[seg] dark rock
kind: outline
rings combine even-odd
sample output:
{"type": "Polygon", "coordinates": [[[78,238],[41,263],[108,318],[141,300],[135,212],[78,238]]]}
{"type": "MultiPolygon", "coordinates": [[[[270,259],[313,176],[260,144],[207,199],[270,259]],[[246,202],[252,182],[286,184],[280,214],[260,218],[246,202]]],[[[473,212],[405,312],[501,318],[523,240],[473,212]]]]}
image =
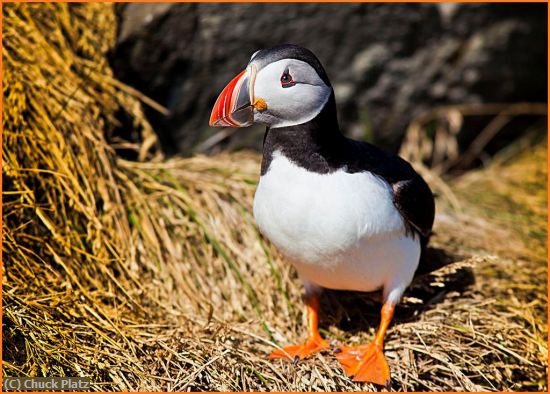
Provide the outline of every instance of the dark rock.
{"type": "MultiPolygon", "coordinates": [[[[288,42],[308,47],[317,55],[327,70],[336,92],[342,128],[350,137],[371,139],[391,150],[397,150],[407,126],[414,117],[435,105],[456,103],[536,101],[547,101],[547,13],[545,4],[390,4],[358,3],[354,4],[300,3],[160,3],[153,4],[135,3],[120,7],[120,23],[118,43],[111,59],[117,77],[135,87],[169,109],[171,114],[166,117],[149,109],[148,114],[167,153],[192,153],[201,142],[219,131],[208,127],[209,114],[217,95],[229,80],[246,65],[252,53],[258,49],[288,42]]],[[[263,129],[259,127],[233,133],[222,142],[224,148],[261,147],[263,129]]]]}

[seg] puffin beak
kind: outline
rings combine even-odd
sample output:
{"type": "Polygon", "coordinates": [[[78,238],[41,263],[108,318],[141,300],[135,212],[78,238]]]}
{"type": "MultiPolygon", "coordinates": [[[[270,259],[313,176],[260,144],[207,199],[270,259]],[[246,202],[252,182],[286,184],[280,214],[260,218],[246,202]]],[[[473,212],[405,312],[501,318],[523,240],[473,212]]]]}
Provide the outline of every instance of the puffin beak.
{"type": "Polygon", "coordinates": [[[254,65],[250,65],[229,82],[229,83],[223,90],[216,101],[212,111],[209,123],[211,127],[245,127],[254,123],[254,107],[252,104],[254,101],[254,84],[256,73],[256,69],[254,65]]]}

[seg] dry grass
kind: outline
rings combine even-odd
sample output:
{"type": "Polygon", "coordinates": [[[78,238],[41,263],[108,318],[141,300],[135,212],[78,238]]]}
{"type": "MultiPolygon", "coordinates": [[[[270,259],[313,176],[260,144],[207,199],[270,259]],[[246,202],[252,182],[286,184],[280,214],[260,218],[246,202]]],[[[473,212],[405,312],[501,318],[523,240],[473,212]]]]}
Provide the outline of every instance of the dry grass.
{"type": "MultiPolygon", "coordinates": [[[[119,111],[127,112],[143,135],[140,158],[146,158],[154,140],[132,91],[114,80],[103,56],[115,38],[112,4],[5,4],[4,9],[3,210],[3,376],[91,376],[94,390],[297,390],[371,390],[373,386],[354,384],[344,376],[329,351],[295,366],[284,362],[268,362],[265,355],[277,344],[285,344],[302,338],[304,326],[300,284],[295,273],[257,233],[250,210],[259,167],[258,154],[238,154],[165,161],[128,162],[118,158],[107,141],[119,111]]],[[[442,249],[433,256],[440,261],[460,261],[417,280],[407,294],[388,333],[386,352],[393,374],[392,390],[547,390],[546,292],[546,147],[541,147],[512,163],[500,163],[457,180],[451,188],[437,181],[440,198],[434,246],[442,249]],[[485,183],[498,173],[497,184],[485,183]]],[[[353,293],[327,292],[322,302],[321,328],[330,340],[356,344],[370,340],[378,322],[379,304],[375,296],[353,293]]]]}

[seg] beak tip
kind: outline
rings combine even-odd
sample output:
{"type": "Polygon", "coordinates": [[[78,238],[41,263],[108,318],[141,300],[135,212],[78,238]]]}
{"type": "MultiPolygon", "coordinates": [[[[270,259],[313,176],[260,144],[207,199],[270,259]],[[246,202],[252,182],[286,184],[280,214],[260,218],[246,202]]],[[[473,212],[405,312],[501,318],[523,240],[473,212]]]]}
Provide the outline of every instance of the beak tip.
{"type": "Polygon", "coordinates": [[[219,127],[220,119],[217,115],[217,111],[216,107],[215,107],[212,112],[209,119],[209,126],[212,127],[219,127]]]}

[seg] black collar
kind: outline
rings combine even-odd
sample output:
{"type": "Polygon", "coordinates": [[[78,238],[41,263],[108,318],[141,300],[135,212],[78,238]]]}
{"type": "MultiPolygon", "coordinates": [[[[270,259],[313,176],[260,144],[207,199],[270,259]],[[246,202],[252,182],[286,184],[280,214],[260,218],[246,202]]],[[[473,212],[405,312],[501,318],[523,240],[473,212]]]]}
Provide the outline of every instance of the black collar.
{"type": "Polygon", "coordinates": [[[274,151],[279,151],[286,157],[297,165],[309,171],[319,173],[327,173],[337,170],[346,164],[342,162],[345,156],[345,151],[348,140],[341,134],[337,120],[336,107],[334,93],[331,92],[329,99],[321,111],[314,119],[302,124],[284,127],[272,128],[267,128],[264,138],[263,157],[261,171],[262,176],[268,171],[274,151]]]}

